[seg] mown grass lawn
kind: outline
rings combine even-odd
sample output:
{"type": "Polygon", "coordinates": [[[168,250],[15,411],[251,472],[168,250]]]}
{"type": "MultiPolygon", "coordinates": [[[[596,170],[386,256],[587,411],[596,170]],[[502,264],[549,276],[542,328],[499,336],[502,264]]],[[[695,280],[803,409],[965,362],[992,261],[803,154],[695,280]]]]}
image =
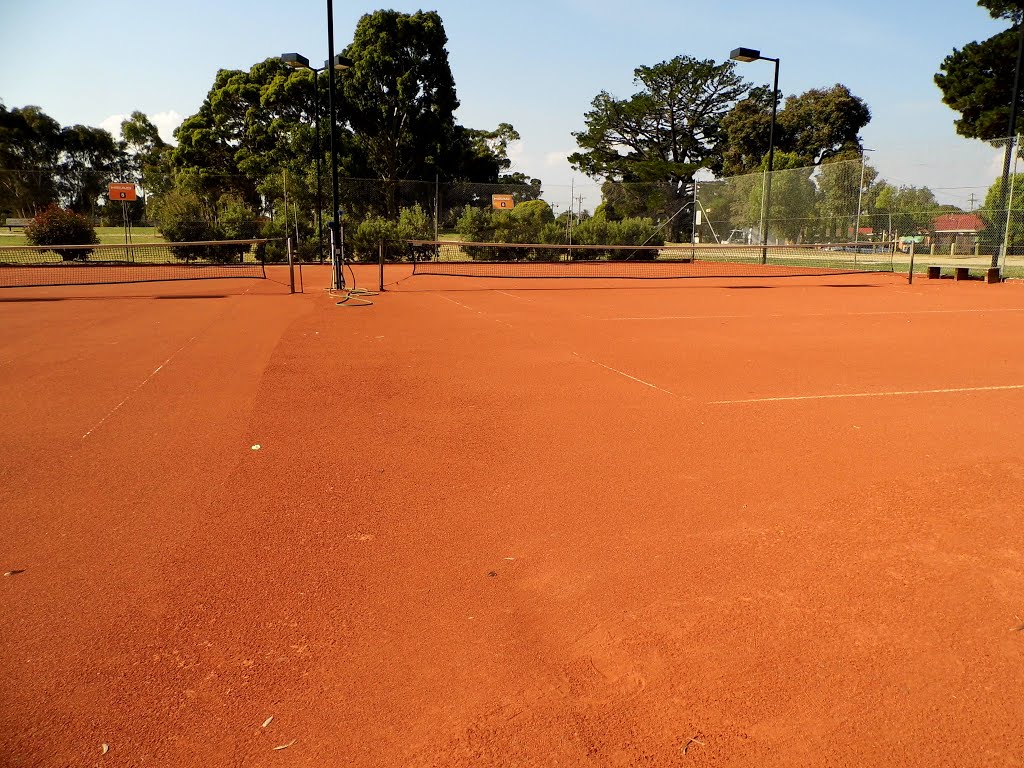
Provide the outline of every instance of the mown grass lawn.
{"type": "MultiPolygon", "coordinates": [[[[161,243],[166,241],[159,235],[155,227],[134,227],[131,232],[131,241],[138,244],[151,243],[161,243]]],[[[124,228],[120,227],[97,227],[96,231],[101,244],[123,244],[125,240],[124,228]]],[[[0,246],[30,245],[20,229],[9,233],[6,228],[0,228],[0,246]]]]}

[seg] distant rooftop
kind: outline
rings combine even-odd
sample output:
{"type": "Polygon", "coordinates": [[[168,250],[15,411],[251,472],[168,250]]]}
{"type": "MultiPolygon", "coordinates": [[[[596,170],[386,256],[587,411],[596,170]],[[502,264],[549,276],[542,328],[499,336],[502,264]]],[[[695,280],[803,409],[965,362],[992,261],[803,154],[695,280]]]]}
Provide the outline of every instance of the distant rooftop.
{"type": "Polygon", "coordinates": [[[987,226],[979,215],[972,213],[950,213],[938,216],[933,221],[933,231],[938,232],[972,233],[981,231],[987,226]]]}

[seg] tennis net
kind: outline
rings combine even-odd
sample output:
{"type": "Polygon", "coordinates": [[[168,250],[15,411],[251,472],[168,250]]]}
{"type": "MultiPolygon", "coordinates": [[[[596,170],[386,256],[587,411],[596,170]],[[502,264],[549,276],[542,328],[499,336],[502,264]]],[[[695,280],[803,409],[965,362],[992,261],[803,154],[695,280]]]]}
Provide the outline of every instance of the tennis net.
{"type": "Polygon", "coordinates": [[[265,278],[264,255],[266,239],[182,243],[161,243],[73,246],[0,246],[0,287],[30,287],[101,284],[240,277],[265,278]]]}
{"type": "Polygon", "coordinates": [[[410,241],[414,258],[413,274],[477,277],[613,278],[672,279],[676,278],[804,276],[865,272],[894,272],[894,243],[865,243],[754,246],[750,245],[699,245],[642,246],[515,244],[439,241],[410,241]]]}

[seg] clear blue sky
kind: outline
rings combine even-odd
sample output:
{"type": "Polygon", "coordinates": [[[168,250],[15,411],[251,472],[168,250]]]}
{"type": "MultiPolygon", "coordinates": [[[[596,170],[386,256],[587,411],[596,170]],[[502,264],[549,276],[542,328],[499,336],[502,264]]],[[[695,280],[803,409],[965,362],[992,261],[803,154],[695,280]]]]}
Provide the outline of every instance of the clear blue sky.
{"type": "MultiPolygon", "coordinates": [[[[569,198],[569,185],[588,186],[594,182],[571,171],[564,158],[577,147],[570,133],[583,129],[583,115],[600,89],[622,98],[633,94],[632,69],[681,54],[724,61],[732,48],[743,45],[781,58],[780,90],[789,95],[841,82],[869,104],[874,118],[862,134],[872,162],[891,183],[932,186],[943,200],[968,206],[970,192],[980,197],[999,170],[993,152],[980,143],[957,138],[953,124],[956,115],[943,105],[932,76],[951,49],[1006,28],[969,0],[866,0],[844,3],[815,0],[701,0],[443,0],[381,4],[335,0],[335,49],[348,45],[359,16],[384,6],[403,11],[437,10],[445,23],[450,61],[460,99],[459,122],[471,128],[492,128],[502,121],[514,124],[523,141],[511,151],[518,170],[543,179],[549,196],[569,198]]],[[[177,0],[173,3],[96,4],[72,0],[1,0],[5,6],[0,25],[0,98],[9,108],[36,104],[62,124],[118,125],[111,117],[141,109],[163,128],[197,111],[219,68],[245,69],[269,56],[296,50],[316,62],[327,58],[326,0],[177,0]]],[[[740,64],[742,74],[755,83],[771,83],[771,63],[740,64]]]]}

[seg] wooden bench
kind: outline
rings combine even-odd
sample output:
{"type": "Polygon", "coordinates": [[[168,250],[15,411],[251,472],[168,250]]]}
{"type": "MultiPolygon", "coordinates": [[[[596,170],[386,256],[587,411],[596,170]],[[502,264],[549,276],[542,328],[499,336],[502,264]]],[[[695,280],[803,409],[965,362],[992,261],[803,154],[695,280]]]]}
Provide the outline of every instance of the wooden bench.
{"type": "MultiPolygon", "coordinates": [[[[953,270],[953,278],[957,281],[970,279],[970,268],[965,266],[953,266],[945,268],[953,270]]],[[[943,265],[929,265],[927,268],[928,279],[940,279],[942,276],[943,265]]]]}
{"type": "Polygon", "coordinates": [[[957,266],[929,265],[927,268],[927,274],[929,279],[941,279],[943,275],[942,273],[943,269],[952,269],[954,280],[965,280],[969,279],[969,267],[957,266]]]}
{"type": "MultiPolygon", "coordinates": [[[[953,269],[953,277],[955,281],[970,280],[970,267],[964,266],[953,266],[948,268],[953,269]]],[[[999,268],[991,268],[986,268],[983,280],[990,284],[999,283],[1001,279],[999,268]]],[[[927,268],[927,274],[929,279],[940,279],[942,276],[943,265],[929,265],[927,268]]],[[[979,266],[975,269],[981,269],[979,266]]]]}
{"type": "Polygon", "coordinates": [[[31,219],[21,218],[6,218],[4,224],[8,229],[8,231],[13,231],[14,228],[23,228],[31,222],[31,219]]]}

